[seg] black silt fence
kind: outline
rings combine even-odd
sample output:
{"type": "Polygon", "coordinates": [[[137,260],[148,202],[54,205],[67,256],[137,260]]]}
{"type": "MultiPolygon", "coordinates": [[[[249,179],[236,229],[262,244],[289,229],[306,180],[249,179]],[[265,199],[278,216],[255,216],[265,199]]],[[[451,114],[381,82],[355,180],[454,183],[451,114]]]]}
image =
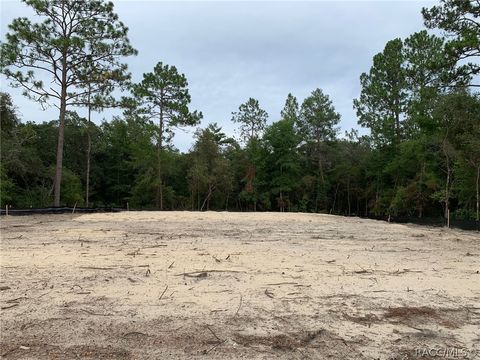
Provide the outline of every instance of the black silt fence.
{"type": "MultiPolygon", "coordinates": [[[[14,215],[16,216],[21,215],[50,214],[85,213],[95,213],[118,212],[122,211],[125,209],[115,208],[86,208],[78,207],[74,208],[70,207],[51,207],[49,208],[40,208],[18,209],[8,209],[8,215],[14,215]]],[[[6,209],[0,209],[0,215],[6,215],[6,209]]]]}

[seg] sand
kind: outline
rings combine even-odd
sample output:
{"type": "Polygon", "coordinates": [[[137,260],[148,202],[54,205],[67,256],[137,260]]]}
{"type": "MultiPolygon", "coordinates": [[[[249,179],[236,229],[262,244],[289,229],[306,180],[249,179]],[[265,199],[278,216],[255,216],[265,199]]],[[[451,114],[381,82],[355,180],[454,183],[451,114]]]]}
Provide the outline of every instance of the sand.
{"type": "Polygon", "coordinates": [[[480,357],[480,234],[475,232],[394,224],[378,221],[316,214],[196,212],[124,212],[103,214],[7,217],[1,218],[1,271],[0,290],[1,318],[0,356],[6,359],[187,359],[196,358],[229,359],[400,359],[433,358],[431,349],[456,349],[471,358],[480,357]]]}

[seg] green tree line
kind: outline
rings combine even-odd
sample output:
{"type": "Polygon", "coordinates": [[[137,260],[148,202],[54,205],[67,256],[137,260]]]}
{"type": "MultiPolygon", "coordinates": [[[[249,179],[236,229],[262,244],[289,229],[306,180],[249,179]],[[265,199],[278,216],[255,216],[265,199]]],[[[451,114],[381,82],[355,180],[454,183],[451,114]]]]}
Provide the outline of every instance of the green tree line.
{"type": "Polygon", "coordinates": [[[480,44],[480,5],[475,1],[443,0],[436,6],[422,11],[427,28],[443,30],[443,37],[422,30],[404,39],[392,39],[372,60],[371,68],[360,76],[361,92],[353,102],[359,125],[369,130],[369,134],[360,136],[355,130],[341,134],[339,128],[341,118],[328,94],[318,87],[302,100],[289,93],[280,114],[267,114],[257,99],[249,98],[233,112],[230,120],[239,126],[239,139],[228,136],[216,122],[199,128],[202,113],[191,109],[187,78],[174,67],[160,62],[138,83],[132,83],[123,57],[137,54],[127,38],[128,30],[114,13],[112,4],[93,0],[81,2],[26,0],[44,20],[35,24],[24,18],[14,20],[2,45],[2,73],[34,100],[55,105],[59,110],[59,120],[40,123],[20,120],[9,93],[1,92],[1,203],[20,208],[69,205],[101,207],[107,206],[154,209],[323,212],[350,215],[446,216],[450,212],[461,218],[479,220],[480,143],[480,95],[474,90],[478,87],[480,44]],[[171,143],[176,130],[196,126],[194,143],[188,152],[180,152],[171,143]],[[123,115],[96,125],[91,118],[107,107],[123,107],[123,115]],[[56,88],[35,78],[41,72],[53,78],[56,88]],[[87,107],[89,116],[83,119],[73,109],[87,107]],[[114,98],[114,88],[125,89],[123,98],[114,98]]]}

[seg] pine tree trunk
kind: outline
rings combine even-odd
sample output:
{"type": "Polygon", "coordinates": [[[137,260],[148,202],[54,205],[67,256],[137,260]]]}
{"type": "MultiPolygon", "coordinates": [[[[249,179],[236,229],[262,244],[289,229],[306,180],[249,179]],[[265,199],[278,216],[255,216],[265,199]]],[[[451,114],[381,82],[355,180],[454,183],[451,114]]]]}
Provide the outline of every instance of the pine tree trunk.
{"type": "Polygon", "coordinates": [[[91,116],[90,91],[91,91],[90,87],[90,83],[89,85],[88,106],[88,112],[87,133],[87,151],[86,178],[86,198],[85,200],[87,209],[89,206],[89,193],[90,177],[90,173],[91,151],[91,136],[90,134],[91,116]]]}
{"type": "Polygon", "coordinates": [[[87,155],[86,174],[86,206],[88,209],[89,205],[89,196],[90,178],[90,174],[91,154],[91,137],[88,129],[87,131],[87,139],[88,143],[87,148],[87,155]]]}
{"type": "Polygon", "coordinates": [[[331,213],[335,213],[335,209],[337,197],[337,195],[339,187],[339,183],[337,183],[337,184],[334,195],[333,203],[331,213]]]}
{"type": "Polygon", "coordinates": [[[480,177],[480,166],[477,166],[476,188],[476,218],[477,224],[480,220],[480,177]]]}
{"type": "Polygon", "coordinates": [[[445,137],[442,148],[446,159],[446,163],[447,171],[445,189],[445,198],[444,202],[445,204],[444,215],[447,222],[448,224],[449,218],[449,204],[450,190],[451,172],[450,165],[450,161],[447,149],[447,144],[446,144],[448,133],[448,128],[447,130],[447,134],[445,137]]]}
{"type": "Polygon", "coordinates": [[[351,214],[351,209],[350,192],[350,177],[347,182],[347,194],[348,210],[348,216],[352,215],[351,214]]]}
{"type": "Polygon", "coordinates": [[[318,175],[317,182],[316,199],[315,212],[318,212],[319,208],[320,196],[320,191],[321,187],[320,184],[324,185],[324,177],[323,173],[322,160],[320,156],[319,150],[319,146],[318,149],[318,157],[319,155],[318,162],[318,175]]]}
{"type": "Polygon", "coordinates": [[[67,80],[66,55],[64,54],[62,62],[62,83],[60,104],[59,123],[58,139],[57,143],[56,164],[54,184],[54,206],[59,208],[60,204],[61,188],[62,175],[63,159],[64,137],[65,122],[66,110],[66,106],[67,88],[66,84],[67,80]]]}
{"type": "Polygon", "coordinates": [[[159,131],[159,135],[157,149],[157,168],[158,176],[157,180],[158,184],[157,193],[157,207],[159,210],[163,210],[163,191],[162,176],[161,155],[163,144],[163,109],[164,108],[160,107],[159,131]]]}

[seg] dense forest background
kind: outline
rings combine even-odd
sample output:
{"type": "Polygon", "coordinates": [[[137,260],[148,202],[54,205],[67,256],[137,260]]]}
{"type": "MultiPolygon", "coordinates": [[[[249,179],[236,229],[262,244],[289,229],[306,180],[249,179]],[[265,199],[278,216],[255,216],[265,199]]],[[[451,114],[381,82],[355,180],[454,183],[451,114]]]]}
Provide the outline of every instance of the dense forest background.
{"type": "Polygon", "coordinates": [[[231,121],[238,124],[240,138],[228,137],[216,122],[195,131],[195,142],[189,152],[183,153],[173,147],[171,140],[178,129],[198,126],[203,114],[189,109],[190,98],[187,79],[175,67],[160,63],[137,84],[132,84],[121,58],[135,54],[120,23],[100,32],[98,22],[86,26],[95,26],[97,38],[93,39],[89,28],[67,34],[55,20],[63,17],[77,25],[69,5],[91,21],[92,14],[100,14],[114,24],[117,20],[110,3],[96,2],[33,1],[25,1],[42,15],[53,19],[49,24],[14,21],[2,47],[2,72],[14,85],[23,86],[33,101],[58,101],[60,114],[59,120],[38,123],[19,118],[14,101],[7,92],[1,92],[1,206],[10,205],[15,208],[45,207],[53,205],[175,210],[296,211],[356,215],[439,217],[451,212],[457,219],[479,219],[480,140],[480,97],[477,92],[480,48],[480,4],[476,1],[443,0],[438,6],[423,10],[426,28],[442,30],[445,37],[423,30],[405,39],[392,39],[373,59],[371,69],[360,75],[361,93],[353,102],[361,126],[370,129],[369,136],[359,136],[355,130],[340,135],[338,128],[341,119],[328,95],[320,89],[313,89],[309,97],[301,99],[286,93],[285,107],[280,114],[267,114],[256,99],[249,98],[232,113],[231,121]],[[48,70],[61,89],[54,92],[33,77],[34,72],[48,70]],[[123,107],[123,115],[97,125],[94,121],[106,107],[123,107]],[[88,118],[81,117],[73,110],[76,105],[88,108],[88,118]],[[124,97],[114,98],[114,88],[125,89],[124,97]],[[60,28],[56,42],[54,27],[60,28]]]}

